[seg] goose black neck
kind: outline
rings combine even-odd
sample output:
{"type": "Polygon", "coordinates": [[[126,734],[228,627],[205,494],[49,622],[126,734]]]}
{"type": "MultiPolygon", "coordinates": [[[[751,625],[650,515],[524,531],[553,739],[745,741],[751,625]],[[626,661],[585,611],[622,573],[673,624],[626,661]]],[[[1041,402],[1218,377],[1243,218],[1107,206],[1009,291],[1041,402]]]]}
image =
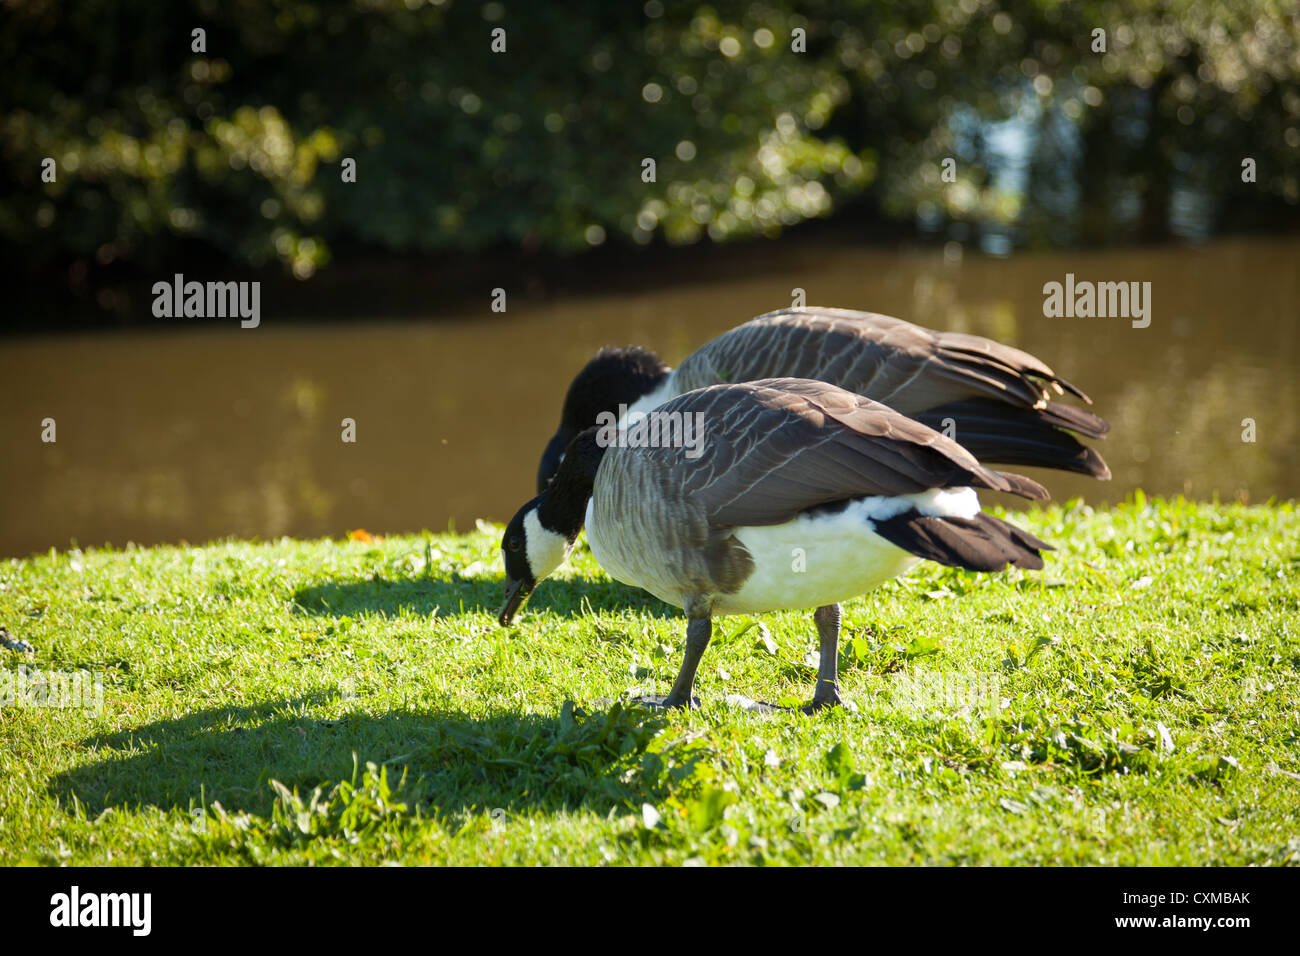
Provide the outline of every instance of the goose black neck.
{"type": "Polygon", "coordinates": [[[563,460],[546,490],[541,497],[538,507],[538,519],[545,528],[565,535],[571,541],[575,539],[585,520],[586,508],[593,491],[595,477],[606,449],[597,441],[599,429],[592,427],[580,433],[567,447],[563,460]]]}
{"type": "Polygon", "coordinates": [[[618,414],[620,405],[631,405],[660,386],[672,371],[652,352],[638,347],[602,349],[575,377],[566,394],[559,428],[546,447],[539,465],[537,480],[538,493],[545,491],[569,443],[583,430],[601,423],[599,416],[604,412],[618,414]]]}

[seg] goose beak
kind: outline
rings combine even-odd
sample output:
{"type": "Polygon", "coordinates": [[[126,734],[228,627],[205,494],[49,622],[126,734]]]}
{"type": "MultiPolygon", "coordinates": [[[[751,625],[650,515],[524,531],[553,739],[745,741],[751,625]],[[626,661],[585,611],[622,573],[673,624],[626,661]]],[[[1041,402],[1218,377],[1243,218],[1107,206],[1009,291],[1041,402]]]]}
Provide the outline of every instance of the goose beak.
{"type": "Polygon", "coordinates": [[[531,589],[527,587],[523,581],[509,580],[507,585],[505,602],[499,613],[499,622],[502,627],[510,627],[519,607],[527,597],[531,589]]]}

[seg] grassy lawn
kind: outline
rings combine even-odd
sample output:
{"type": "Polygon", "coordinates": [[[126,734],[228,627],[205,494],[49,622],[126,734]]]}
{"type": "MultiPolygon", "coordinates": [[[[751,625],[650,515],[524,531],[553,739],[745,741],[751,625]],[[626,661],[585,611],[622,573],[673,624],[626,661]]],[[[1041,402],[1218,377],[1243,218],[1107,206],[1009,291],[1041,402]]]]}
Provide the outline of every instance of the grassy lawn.
{"type": "Polygon", "coordinates": [[[1070,504],[1013,518],[1058,546],[1043,573],[970,574],[929,565],[847,606],[840,664],[846,710],[754,716],[727,703],[728,692],[785,704],[811,697],[817,644],[810,612],[720,619],[696,684],[703,708],[666,716],[612,703],[633,690],[667,692],[685,641],[681,613],[605,577],[583,547],[565,571],[539,588],[513,631],[495,625],[501,582],[497,527],[460,535],[62,552],[0,563],[0,623],[35,651],[0,650],[0,680],[78,670],[103,677],[103,710],[10,705],[0,709],[0,864],[495,863],[1300,864],[1300,518],[1293,503],[1257,508],[1142,499],[1105,512],[1070,504]]]}

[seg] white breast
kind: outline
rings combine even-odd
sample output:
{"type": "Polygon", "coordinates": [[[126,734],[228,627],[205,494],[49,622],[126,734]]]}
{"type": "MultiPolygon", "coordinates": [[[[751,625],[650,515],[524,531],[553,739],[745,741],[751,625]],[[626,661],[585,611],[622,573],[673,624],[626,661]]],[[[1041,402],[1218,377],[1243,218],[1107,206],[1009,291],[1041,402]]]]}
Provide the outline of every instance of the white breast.
{"type": "Polygon", "coordinates": [[[595,496],[588,500],[584,524],[587,542],[594,558],[604,571],[617,581],[647,590],[662,600],[683,607],[682,597],[674,590],[664,592],[665,577],[670,574],[664,561],[638,542],[625,541],[622,536],[629,534],[629,525],[617,523],[606,524],[599,521],[595,509],[595,496]]]}

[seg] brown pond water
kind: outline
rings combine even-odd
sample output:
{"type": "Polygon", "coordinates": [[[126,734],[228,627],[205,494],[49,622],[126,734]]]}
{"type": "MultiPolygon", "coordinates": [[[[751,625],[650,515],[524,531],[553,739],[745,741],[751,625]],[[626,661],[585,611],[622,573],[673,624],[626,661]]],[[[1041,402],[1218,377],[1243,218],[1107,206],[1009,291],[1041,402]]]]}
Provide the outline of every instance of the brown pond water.
{"type": "Polygon", "coordinates": [[[230,536],[337,536],[357,527],[376,533],[472,528],[477,517],[504,522],[532,493],[538,455],[554,430],[568,380],[600,345],[640,343],[674,362],[713,336],[757,314],[790,305],[792,288],[804,288],[810,304],[874,310],[932,327],[984,334],[1031,351],[1092,395],[1097,412],[1113,422],[1112,436],[1098,445],[1115,474],[1110,483],[1034,471],[1060,501],[1078,495],[1095,504],[1122,499],[1138,486],[1148,493],[1259,501],[1300,495],[1297,365],[1300,310],[1300,238],[1225,240],[1201,246],[947,259],[941,252],[783,243],[756,254],[751,274],[672,284],[653,278],[627,283],[625,291],[539,302],[514,295],[504,316],[482,309],[423,321],[281,325],[266,313],[258,329],[243,330],[230,320],[183,320],[203,327],[0,341],[4,410],[0,418],[0,555],[21,556],[52,547],[209,540],[230,536]],[[1151,282],[1152,321],[1141,330],[1123,318],[1046,318],[1042,288],[1070,272],[1079,280],[1151,282]],[[357,443],[342,443],[340,421],[355,419],[357,443]],[[41,422],[56,420],[57,442],[41,442],[41,422]],[[1253,419],[1256,441],[1243,441],[1244,419],[1253,419]]]}

